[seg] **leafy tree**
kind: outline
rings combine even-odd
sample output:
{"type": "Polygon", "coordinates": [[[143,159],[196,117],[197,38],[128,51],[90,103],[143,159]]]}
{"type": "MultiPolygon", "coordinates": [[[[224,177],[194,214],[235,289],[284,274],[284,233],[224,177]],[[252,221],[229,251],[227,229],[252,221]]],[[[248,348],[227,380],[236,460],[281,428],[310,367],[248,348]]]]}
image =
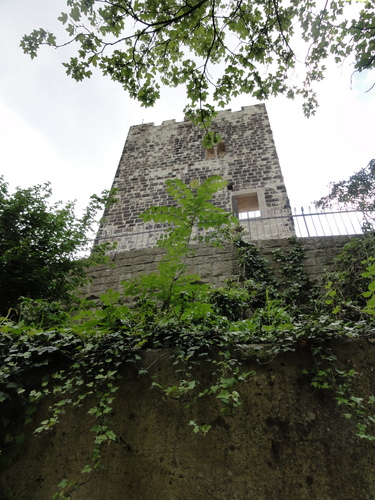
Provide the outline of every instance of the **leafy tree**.
{"type": "Polygon", "coordinates": [[[191,181],[188,185],[178,179],[166,180],[167,193],[174,199],[174,205],[152,207],[140,215],[145,222],[152,221],[156,223],[168,224],[164,234],[158,241],[158,245],[165,249],[166,253],[160,262],[156,273],[148,274],[124,283],[126,295],[137,296],[155,311],[159,307],[164,317],[169,314],[181,316],[185,313],[192,314],[196,311],[200,314],[206,313],[210,306],[198,302],[199,294],[206,290],[206,286],[200,283],[200,277],[196,274],[187,274],[188,267],[187,258],[195,253],[191,246],[194,242],[220,245],[222,237],[220,230],[238,221],[235,217],[211,203],[213,196],[228,183],[219,176],[215,175],[208,178],[201,183],[196,179],[191,181]]]}
{"type": "Polygon", "coordinates": [[[75,214],[75,202],[70,202],[63,206],[60,202],[51,205],[52,192],[48,183],[25,189],[17,188],[13,194],[9,193],[8,184],[0,176],[0,315],[6,315],[9,308],[14,307],[21,296],[36,299],[59,300],[67,300],[75,289],[85,281],[85,269],[94,262],[101,259],[104,253],[102,247],[97,247],[90,258],[82,258],[83,253],[90,248],[90,231],[94,226],[96,214],[109,199],[107,194],[103,194],[103,198],[93,195],[89,205],[79,219],[75,214]]]}
{"type": "MultiPolygon", "coordinates": [[[[336,257],[334,265],[327,277],[327,303],[334,306],[335,313],[346,314],[357,318],[363,315],[363,308],[366,304],[366,298],[371,297],[375,287],[373,283],[374,269],[373,263],[375,256],[375,238],[374,234],[375,222],[375,159],[371,159],[367,166],[352,175],[346,180],[331,183],[328,195],[315,202],[318,208],[343,208],[363,213],[362,227],[365,233],[364,237],[352,239],[349,243],[344,246],[340,255],[336,257]]],[[[366,314],[373,307],[374,299],[367,306],[366,314]]]]}
{"type": "Polygon", "coordinates": [[[364,217],[364,229],[374,229],[375,219],[375,159],[372,159],[367,166],[350,176],[347,180],[331,183],[329,194],[316,202],[317,207],[325,208],[335,206],[342,206],[348,209],[352,209],[362,212],[364,217]]]}
{"type": "Polygon", "coordinates": [[[348,0],[331,0],[321,4],[313,0],[236,0],[232,2],[221,0],[94,0],[67,0],[68,11],[61,14],[59,19],[66,29],[67,39],[58,44],[54,34],[41,28],[22,38],[21,48],[33,58],[42,44],[57,47],[73,43],[78,45],[77,54],[64,64],[69,75],[78,81],[91,76],[93,67],[99,67],[102,72],[121,84],[131,96],[145,106],[152,106],[160,95],[160,83],[174,88],[182,83],[186,88],[188,104],[184,111],[194,121],[208,126],[215,110],[210,103],[210,88],[215,105],[223,107],[236,95],[244,93],[263,100],[272,95],[284,94],[291,98],[300,93],[305,98],[304,110],[307,115],[315,112],[317,101],[312,85],[324,77],[326,61],[331,55],[339,65],[350,55],[354,55],[354,69],[358,72],[375,67],[374,44],[374,31],[375,17],[373,0],[361,2],[361,10],[352,8],[348,0]],[[306,73],[303,82],[296,86],[290,83],[290,75],[299,63],[301,36],[304,43],[306,73]]]}
{"type": "Polygon", "coordinates": [[[345,245],[339,255],[335,258],[334,263],[330,270],[326,275],[326,304],[333,308],[335,315],[359,321],[368,313],[367,298],[371,295],[367,292],[375,289],[371,284],[374,279],[373,265],[375,254],[375,235],[371,232],[366,232],[364,236],[360,238],[351,238],[349,242],[345,245]],[[367,310],[363,310],[365,306],[367,310]]]}

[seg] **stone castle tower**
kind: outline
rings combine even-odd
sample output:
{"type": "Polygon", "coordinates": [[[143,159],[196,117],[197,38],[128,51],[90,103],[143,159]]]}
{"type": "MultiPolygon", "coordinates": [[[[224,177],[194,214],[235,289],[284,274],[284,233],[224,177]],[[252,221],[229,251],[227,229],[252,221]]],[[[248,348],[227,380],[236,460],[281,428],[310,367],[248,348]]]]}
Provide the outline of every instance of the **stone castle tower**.
{"type": "Polygon", "coordinates": [[[250,239],[265,239],[290,236],[294,234],[290,207],[265,105],[245,106],[239,112],[220,111],[211,128],[220,135],[221,141],[214,149],[204,149],[201,143],[205,132],[188,121],[178,122],[174,120],[164,121],[159,127],[151,123],[131,126],[112,187],[117,189],[117,202],[106,210],[103,222],[99,229],[96,242],[118,241],[117,252],[153,246],[161,230],[144,224],[138,215],[151,206],[169,204],[169,200],[165,188],[165,180],[172,178],[178,178],[185,182],[195,179],[203,180],[212,175],[219,175],[228,181],[230,187],[217,194],[214,203],[237,215],[250,239]],[[283,234],[278,234],[281,219],[283,234]]]}

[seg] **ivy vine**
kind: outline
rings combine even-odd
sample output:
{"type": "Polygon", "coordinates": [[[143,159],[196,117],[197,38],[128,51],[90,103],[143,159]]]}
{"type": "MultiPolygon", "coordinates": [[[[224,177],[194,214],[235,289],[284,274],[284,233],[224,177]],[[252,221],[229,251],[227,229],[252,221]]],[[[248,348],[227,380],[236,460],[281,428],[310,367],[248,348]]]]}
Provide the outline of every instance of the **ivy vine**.
{"type": "MultiPolygon", "coordinates": [[[[171,224],[170,229],[159,244],[166,250],[156,273],[141,276],[123,283],[123,292],[110,290],[100,297],[100,305],[84,300],[70,315],[60,313],[57,303],[51,308],[42,301],[27,300],[25,310],[48,311],[48,314],[25,315],[17,323],[4,316],[0,321],[0,396],[3,451],[0,460],[1,468],[10,466],[9,457],[22,443],[19,416],[25,419],[21,427],[33,425],[36,433],[48,432],[73,408],[90,401],[89,420],[93,436],[91,458],[81,470],[82,478],[79,482],[62,476],[54,498],[66,499],[94,475],[100,464],[103,447],[117,440],[116,430],[110,419],[121,376],[121,367],[126,363],[133,363],[141,375],[148,374],[149,367],[141,366],[139,350],[168,348],[178,381],[166,387],[154,378],[152,387],[164,395],[182,399],[190,405],[202,398],[216,398],[223,413],[231,411],[242,404],[237,384],[252,380],[254,372],[245,370],[236,352],[237,345],[258,344],[270,358],[302,346],[309,349],[315,362],[315,370],[305,370],[304,375],[309,377],[313,390],[330,391],[343,411],[343,416],[352,420],[358,436],[369,441],[375,440],[374,396],[364,399],[357,391],[357,372],[344,366],[330,351],[329,340],[347,340],[374,334],[375,242],[372,235],[353,240],[337,258],[335,266],[323,283],[314,283],[304,271],[304,247],[295,239],[290,239],[288,248],[274,252],[272,266],[255,245],[245,241],[234,219],[211,203],[212,196],[226,184],[216,175],[201,183],[193,180],[188,186],[177,180],[168,182],[167,187],[176,204],[170,207],[157,207],[144,214],[144,219],[171,224]],[[237,280],[228,280],[224,286],[215,288],[200,281],[199,276],[187,274],[187,257],[194,252],[192,235],[198,233],[198,241],[218,245],[229,239],[237,247],[240,272],[237,280]],[[33,421],[37,406],[46,396],[52,400],[49,416],[41,422],[33,421]],[[207,385],[193,376],[196,364],[209,366],[213,382],[207,385]],[[348,262],[353,267],[347,274],[348,262]]],[[[210,426],[206,421],[189,420],[193,432],[209,432],[210,426]]]]}

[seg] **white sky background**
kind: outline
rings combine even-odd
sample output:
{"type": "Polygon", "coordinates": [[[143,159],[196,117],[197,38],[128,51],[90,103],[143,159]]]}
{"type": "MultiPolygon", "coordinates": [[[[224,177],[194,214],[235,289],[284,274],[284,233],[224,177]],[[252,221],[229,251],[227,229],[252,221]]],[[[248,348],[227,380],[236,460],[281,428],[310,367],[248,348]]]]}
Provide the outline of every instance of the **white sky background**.
{"type": "MultiPolygon", "coordinates": [[[[13,188],[18,185],[25,187],[50,181],[56,198],[66,201],[77,198],[79,206],[85,206],[90,195],[111,187],[129,127],[140,123],[154,122],[156,126],[169,119],[183,120],[184,95],[183,90],[164,89],[161,98],[153,109],[145,109],[127,96],[121,87],[98,73],[88,80],[78,83],[67,76],[61,62],[66,59],[70,49],[58,49],[44,48],[32,62],[18,47],[22,36],[39,27],[62,32],[57,18],[66,8],[66,0],[0,0],[0,172],[13,188]]],[[[319,88],[319,108],[316,117],[305,119],[300,103],[279,97],[266,102],[267,108],[288,193],[293,207],[307,206],[326,193],[330,181],[343,179],[366,165],[370,159],[375,157],[375,89],[369,93],[364,93],[373,83],[367,74],[354,79],[352,91],[350,79],[351,69],[349,65],[340,69],[332,68],[329,75],[319,88]]],[[[234,99],[229,107],[234,111],[258,102],[246,96],[234,99]]]]}

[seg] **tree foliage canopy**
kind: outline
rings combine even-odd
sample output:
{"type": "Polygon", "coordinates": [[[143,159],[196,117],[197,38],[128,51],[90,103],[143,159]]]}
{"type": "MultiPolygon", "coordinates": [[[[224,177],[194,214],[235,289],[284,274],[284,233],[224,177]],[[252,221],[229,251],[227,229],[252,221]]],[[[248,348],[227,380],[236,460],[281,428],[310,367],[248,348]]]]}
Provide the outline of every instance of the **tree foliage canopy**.
{"type": "Polygon", "coordinates": [[[334,206],[343,207],[349,209],[356,210],[363,213],[364,217],[364,228],[373,230],[375,226],[375,159],[372,159],[367,166],[350,176],[349,179],[331,183],[329,194],[316,202],[317,207],[325,208],[334,206]]]}
{"type": "Polygon", "coordinates": [[[59,203],[51,204],[52,192],[48,184],[40,185],[25,189],[17,188],[15,193],[11,194],[5,181],[0,176],[0,314],[6,315],[8,308],[14,307],[21,296],[36,299],[59,300],[67,300],[71,293],[84,282],[86,267],[95,262],[97,256],[103,253],[100,248],[89,258],[83,260],[82,253],[91,247],[90,230],[93,226],[97,212],[102,209],[107,198],[92,197],[91,202],[80,218],[75,215],[75,202],[70,202],[65,205],[59,203]]]}
{"type": "Polygon", "coordinates": [[[349,0],[329,0],[325,2],[310,0],[236,0],[230,2],[223,0],[67,0],[68,10],[59,17],[67,32],[67,39],[60,43],[52,32],[39,28],[22,38],[21,48],[33,58],[42,44],[57,47],[73,43],[78,45],[77,54],[64,64],[69,75],[78,81],[91,76],[93,67],[99,67],[102,72],[121,84],[131,96],[145,106],[152,106],[159,97],[161,84],[173,87],[183,84],[186,88],[188,104],[184,111],[194,121],[208,125],[214,111],[211,97],[217,106],[223,107],[236,95],[244,93],[263,100],[272,95],[284,94],[291,98],[298,94],[304,97],[304,110],[307,115],[314,113],[317,103],[312,84],[324,77],[326,59],[331,55],[338,65],[352,54],[355,60],[354,69],[358,72],[375,67],[375,23],[374,0],[362,2],[353,10],[349,0]],[[304,80],[298,85],[292,84],[290,78],[301,57],[305,57],[304,80]],[[305,43],[305,54],[300,54],[301,37],[305,43]]]}

